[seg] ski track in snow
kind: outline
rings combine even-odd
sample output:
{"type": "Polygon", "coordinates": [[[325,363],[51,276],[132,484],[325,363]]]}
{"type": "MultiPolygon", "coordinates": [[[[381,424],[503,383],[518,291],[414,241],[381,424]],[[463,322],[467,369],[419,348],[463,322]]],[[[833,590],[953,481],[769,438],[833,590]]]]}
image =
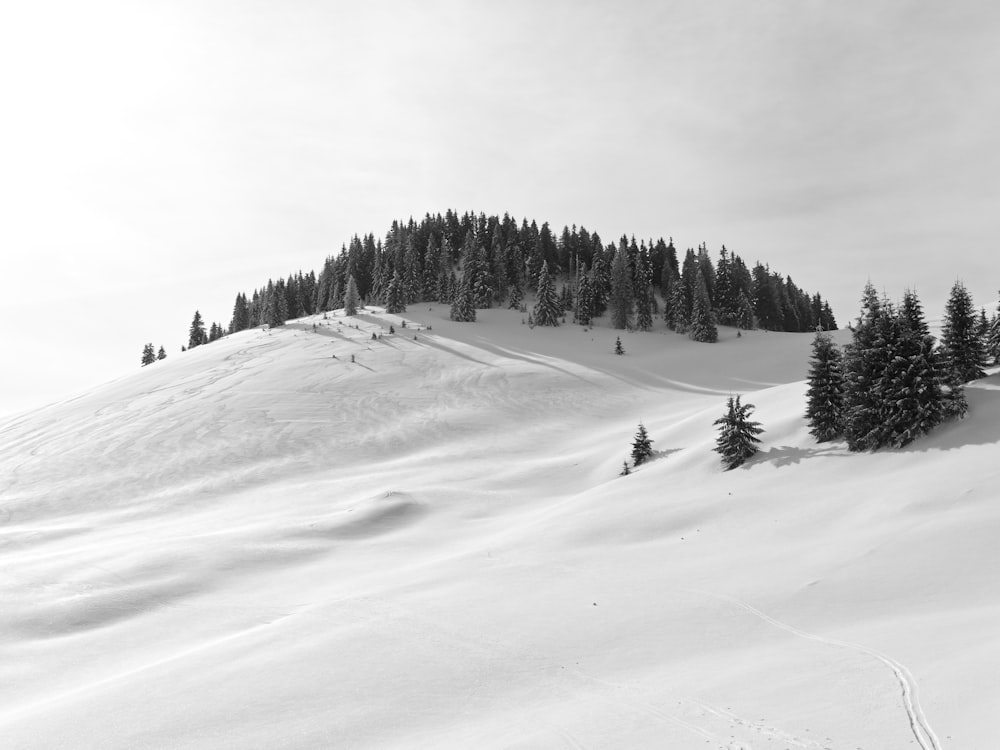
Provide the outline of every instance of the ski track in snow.
{"type": "Polygon", "coordinates": [[[940,741],[927,720],[919,701],[916,681],[906,666],[877,650],[858,644],[818,635],[804,631],[770,616],[737,597],[696,589],[684,589],[689,593],[695,593],[731,603],[775,627],[798,637],[832,646],[854,650],[868,655],[887,665],[893,673],[900,687],[904,706],[911,731],[922,750],[943,750],[940,741]]]}

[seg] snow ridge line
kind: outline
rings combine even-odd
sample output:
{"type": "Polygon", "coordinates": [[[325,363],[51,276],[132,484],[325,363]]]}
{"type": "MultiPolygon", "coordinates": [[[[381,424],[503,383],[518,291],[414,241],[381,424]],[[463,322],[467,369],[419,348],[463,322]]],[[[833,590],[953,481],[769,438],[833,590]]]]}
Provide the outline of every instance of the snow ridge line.
{"type": "Polygon", "coordinates": [[[890,668],[900,686],[911,731],[922,750],[943,750],[940,741],[928,722],[919,703],[916,680],[905,666],[883,653],[862,645],[809,633],[777,620],[736,597],[693,589],[684,589],[690,593],[697,593],[728,602],[752,614],[775,627],[802,638],[834,646],[860,651],[880,661],[890,668]]]}

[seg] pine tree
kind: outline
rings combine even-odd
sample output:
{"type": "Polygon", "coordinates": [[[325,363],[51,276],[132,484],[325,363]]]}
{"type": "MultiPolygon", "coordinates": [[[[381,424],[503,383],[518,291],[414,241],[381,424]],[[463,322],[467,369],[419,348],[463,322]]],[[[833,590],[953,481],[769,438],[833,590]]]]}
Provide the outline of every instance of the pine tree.
{"type": "Polygon", "coordinates": [[[147,343],[143,348],[141,360],[141,366],[145,366],[156,361],[156,357],[154,353],[154,348],[152,343],[147,343]]]}
{"type": "Polygon", "coordinates": [[[207,340],[204,324],[200,312],[196,310],[189,331],[189,339],[188,348],[189,350],[206,342],[207,340]]]}
{"type": "Polygon", "coordinates": [[[637,467],[653,456],[653,451],[651,446],[653,441],[649,438],[648,433],[644,426],[640,421],[633,443],[632,454],[633,465],[637,467]]]}
{"type": "Polygon", "coordinates": [[[468,275],[463,274],[462,280],[455,295],[450,310],[450,316],[451,320],[459,322],[476,322],[476,311],[470,279],[468,275]]]}
{"type": "Polygon", "coordinates": [[[853,326],[853,341],[844,348],[843,367],[845,387],[844,434],[851,451],[875,450],[878,446],[873,439],[881,424],[881,403],[878,397],[877,385],[888,363],[889,354],[883,334],[887,322],[888,314],[878,297],[873,285],[868,281],[863,292],[861,314],[853,326]]]}
{"type": "Polygon", "coordinates": [[[987,338],[986,347],[986,354],[993,365],[1000,364],[1000,303],[998,303],[997,311],[992,317],[987,338]]]}
{"type": "Polygon", "coordinates": [[[520,283],[515,282],[510,285],[508,309],[519,310],[523,304],[523,292],[520,283]]]}
{"type": "Polygon", "coordinates": [[[594,294],[592,282],[589,274],[584,274],[580,279],[579,286],[576,297],[575,321],[581,325],[588,326],[591,324],[594,313],[594,294]]]}
{"type": "Polygon", "coordinates": [[[825,333],[817,333],[812,344],[812,356],[808,380],[806,415],[811,433],[819,443],[834,440],[842,436],[844,428],[844,382],[842,368],[842,357],[839,349],[825,333]]]}
{"type": "Polygon", "coordinates": [[[726,470],[730,470],[741,465],[758,451],[758,444],[762,441],[756,436],[763,432],[759,422],[752,421],[748,418],[755,407],[751,404],[740,404],[740,396],[728,398],[726,414],[714,422],[719,428],[715,451],[720,454],[726,470]]]}
{"type": "Polygon", "coordinates": [[[617,355],[623,355],[625,352],[624,348],[620,339],[620,337],[616,337],[614,352],[617,355]]]}
{"type": "Polygon", "coordinates": [[[611,312],[611,327],[617,329],[625,329],[630,327],[631,323],[633,306],[632,281],[627,254],[627,249],[623,246],[616,252],[612,261],[611,272],[611,291],[609,301],[611,312]]]}
{"type": "Polygon", "coordinates": [[[631,474],[631,470],[628,464],[628,460],[623,460],[623,467],[621,473],[620,471],[620,476],[627,476],[631,474]]]}
{"type": "Polygon", "coordinates": [[[700,278],[695,293],[690,326],[688,333],[689,338],[695,341],[707,343],[716,343],[718,336],[717,328],[712,318],[711,307],[705,283],[700,278]]]}
{"type": "Polygon", "coordinates": [[[344,301],[344,313],[348,316],[353,316],[357,314],[357,309],[359,302],[359,298],[357,286],[354,275],[352,273],[348,279],[344,301]]]}
{"type": "Polygon", "coordinates": [[[953,286],[946,306],[942,328],[941,348],[945,364],[951,372],[953,381],[959,384],[967,383],[985,376],[983,368],[986,363],[985,344],[979,334],[976,316],[970,295],[961,281],[957,281],[953,286]]]}
{"type": "Polygon", "coordinates": [[[386,312],[392,314],[398,314],[406,311],[406,304],[404,298],[404,292],[402,286],[402,279],[399,270],[396,268],[389,283],[386,293],[386,312]]]}
{"type": "Polygon", "coordinates": [[[549,274],[547,261],[543,261],[539,276],[536,300],[533,310],[534,324],[541,326],[558,326],[563,311],[551,277],[549,274]]]}
{"type": "Polygon", "coordinates": [[[163,346],[161,345],[157,354],[157,360],[162,360],[166,358],[167,354],[163,346]]]}

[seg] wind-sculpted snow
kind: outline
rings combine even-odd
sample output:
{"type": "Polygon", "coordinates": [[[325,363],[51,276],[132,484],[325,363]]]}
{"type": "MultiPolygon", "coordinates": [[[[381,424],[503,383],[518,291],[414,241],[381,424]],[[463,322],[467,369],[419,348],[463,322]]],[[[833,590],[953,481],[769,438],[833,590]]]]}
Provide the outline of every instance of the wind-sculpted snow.
{"type": "Polygon", "coordinates": [[[840,443],[812,443],[802,417],[808,336],[721,331],[719,344],[706,347],[671,334],[623,335],[627,355],[612,354],[613,331],[527,328],[516,311],[481,310],[477,324],[452,323],[441,306],[391,316],[370,308],[353,318],[317,316],[270,331],[246,331],[154,364],[74,399],[0,423],[0,746],[7,748],[269,747],[476,748],[618,747],[811,750],[982,749],[994,746],[1000,604],[996,451],[1000,436],[998,375],[969,386],[970,415],[901,450],[855,456],[840,443]],[[712,424],[730,393],[743,393],[765,428],[761,452],[737,471],[721,471],[712,424]],[[618,475],[640,419],[654,441],[652,459],[625,478],[618,475]]]}

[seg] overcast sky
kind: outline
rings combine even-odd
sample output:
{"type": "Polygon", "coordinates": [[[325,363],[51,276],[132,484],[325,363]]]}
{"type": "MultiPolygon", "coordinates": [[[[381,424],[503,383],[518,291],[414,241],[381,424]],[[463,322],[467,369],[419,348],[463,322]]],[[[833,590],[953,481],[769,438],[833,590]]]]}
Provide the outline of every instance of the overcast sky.
{"type": "Polygon", "coordinates": [[[952,282],[962,277],[978,303],[994,310],[1000,281],[1000,143],[1000,6],[985,2],[438,2],[95,1],[10,3],[0,13],[0,245],[4,334],[0,372],[0,415],[61,399],[135,369],[146,341],[177,356],[194,311],[227,325],[235,295],[297,270],[315,269],[354,234],[384,234],[392,220],[456,209],[548,220],[555,231],[575,222],[611,241],[625,232],[641,238],[672,237],[681,250],[705,241],[714,257],[723,243],[750,263],[759,259],[829,299],[841,324],[855,316],[861,289],[868,278],[894,298],[915,286],[931,316],[938,316],[952,282]]]}

